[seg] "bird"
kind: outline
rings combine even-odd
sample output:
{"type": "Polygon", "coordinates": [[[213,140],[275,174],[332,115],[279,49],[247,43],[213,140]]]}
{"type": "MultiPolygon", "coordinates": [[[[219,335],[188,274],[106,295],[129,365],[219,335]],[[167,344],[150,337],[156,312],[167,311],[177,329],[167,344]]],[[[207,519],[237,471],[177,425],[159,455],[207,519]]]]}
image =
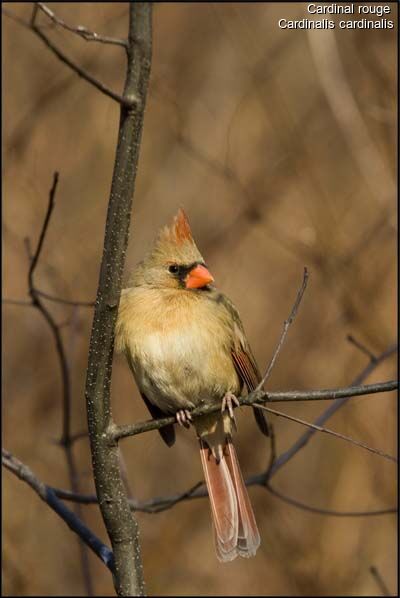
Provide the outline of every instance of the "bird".
{"type": "MultiPolygon", "coordinates": [[[[150,251],[134,271],[127,287],[121,293],[115,332],[115,350],[124,354],[146,406],[154,419],[174,414],[177,423],[188,428],[193,423],[198,439],[202,467],[210,501],[217,558],[223,563],[239,557],[253,557],[260,544],[260,536],[253,510],[243,478],[232,438],[236,425],[233,409],[239,404],[238,397],[245,386],[249,393],[258,386],[262,378],[249,344],[238,311],[230,299],[216,288],[213,277],[194,241],[186,213],[181,207],[171,223],[160,230],[150,251]],[[194,407],[221,404],[221,410],[193,418],[190,412],[194,407]]],[[[175,426],[171,424],[158,429],[162,438],[169,447],[175,443],[175,426]]],[[[260,409],[253,408],[258,426],[264,435],[269,436],[268,423],[260,409]]]]}

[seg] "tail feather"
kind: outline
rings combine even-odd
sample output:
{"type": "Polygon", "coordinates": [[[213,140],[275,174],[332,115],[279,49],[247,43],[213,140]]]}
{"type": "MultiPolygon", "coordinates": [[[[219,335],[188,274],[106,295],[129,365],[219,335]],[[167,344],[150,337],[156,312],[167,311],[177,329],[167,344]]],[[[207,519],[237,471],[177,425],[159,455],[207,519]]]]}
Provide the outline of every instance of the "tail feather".
{"type": "Polygon", "coordinates": [[[245,557],[250,557],[255,555],[260,543],[260,536],[254,514],[247,491],[242,475],[238,461],[235,449],[229,438],[227,444],[227,455],[226,460],[235,487],[239,511],[238,548],[239,555],[245,557]]]}
{"type": "Polygon", "coordinates": [[[245,557],[254,556],[260,543],[260,538],[254,515],[240,469],[235,450],[229,438],[226,442],[221,458],[217,460],[203,440],[199,439],[201,459],[210,500],[214,529],[215,546],[218,559],[223,562],[231,561],[239,555],[245,557]]]}
{"type": "Polygon", "coordinates": [[[236,555],[236,548],[238,532],[238,514],[237,501],[234,488],[226,462],[223,458],[218,463],[206,444],[200,439],[200,453],[206,482],[209,494],[215,533],[215,539],[218,557],[222,560],[232,560],[236,555]]]}

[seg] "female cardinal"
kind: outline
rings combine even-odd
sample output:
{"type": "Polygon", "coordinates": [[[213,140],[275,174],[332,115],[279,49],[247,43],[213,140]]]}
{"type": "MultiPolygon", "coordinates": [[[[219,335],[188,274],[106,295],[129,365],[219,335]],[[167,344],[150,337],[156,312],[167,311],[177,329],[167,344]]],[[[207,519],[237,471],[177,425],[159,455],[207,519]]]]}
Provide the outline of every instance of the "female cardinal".
{"type": "MultiPolygon", "coordinates": [[[[116,328],[116,349],[124,352],[146,405],[154,419],[174,413],[179,424],[189,427],[191,416],[189,410],[200,405],[222,402],[222,411],[198,417],[194,423],[200,446],[200,454],[211,505],[217,558],[224,562],[232,560],[237,556],[249,557],[255,555],[260,542],[258,529],[232,441],[232,430],[234,423],[232,403],[238,404],[237,396],[245,385],[249,391],[254,390],[260,381],[261,377],[244,332],[238,312],[229,299],[212,285],[214,280],[194,242],[185,212],[180,209],[171,226],[162,229],[150,254],[139,265],[132,276],[132,286],[122,291],[116,328]]],[[[158,430],[164,440],[170,447],[175,441],[174,427],[170,425],[158,430]]],[[[268,436],[268,425],[260,410],[254,409],[256,420],[262,432],[268,436]]]]}

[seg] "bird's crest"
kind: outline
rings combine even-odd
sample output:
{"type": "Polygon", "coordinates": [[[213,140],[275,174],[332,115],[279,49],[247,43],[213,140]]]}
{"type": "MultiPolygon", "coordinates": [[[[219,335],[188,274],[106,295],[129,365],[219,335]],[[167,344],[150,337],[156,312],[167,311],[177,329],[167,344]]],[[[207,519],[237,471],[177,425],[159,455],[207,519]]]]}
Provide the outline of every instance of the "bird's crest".
{"type": "Polygon", "coordinates": [[[153,247],[144,261],[148,268],[158,265],[164,267],[166,263],[176,263],[180,265],[191,264],[195,262],[204,261],[193,239],[188,219],[183,209],[181,207],[178,211],[171,224],[163,227],[158,234],[153,247]]]}
{"type": "Polygon", "coordinates": [[[181,245],[187,241],[194,243],[188,219],[186,214],[182,208],[179,209],[171,225],[164,227],[161,233],[160,237],[165,240],[172,242],[177,245],[181,245]]]}

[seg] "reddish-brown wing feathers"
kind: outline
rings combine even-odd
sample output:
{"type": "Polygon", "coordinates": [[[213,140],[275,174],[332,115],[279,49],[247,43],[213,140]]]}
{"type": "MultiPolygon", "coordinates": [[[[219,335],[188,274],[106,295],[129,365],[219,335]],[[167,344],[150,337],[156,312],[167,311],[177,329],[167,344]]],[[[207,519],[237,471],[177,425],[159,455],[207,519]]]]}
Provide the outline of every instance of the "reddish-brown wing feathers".
{"type": "Polygon", "coordinates": [[[255,389],[261,380],[261,376],[247,340],[239,314],[232,302],[224,294],[218,293],[218,300],[224,307],[229,314],[232,320],[235,339],[231,352],[233,361],[238,374],[240,378],[246,385],[250,392],[255,389]]]}
{"type": "Polygon", "coordinates": [[[232,352],[232,357],[236,368],[241,378],[248,388],[249,392],[253,391],[257,386],[261,379],[258,369],[251,355],[247,352],[241,348],[239,349],[234,349],[232,352]]]}
{"type": "MultiPolygon", "coordinates": [[[[248,392],[252,392],[258,385],[262,378],[248,343],[238,311],[230,300],[224,294],[218,293],[218,300],[228,312],[232,318],[235,337],[234,345],[231,350],[232,359],[238,375],[241,381],[247,386],[248,392]]],[[[263,413],[260,409],[254,408],[254,415],[260,430],[264,435],[269,436],[269,429],[267,421],[263,413]]]]}
{"type": "MultiPolygon", "coordinates": [[[[257,387],[262,378],[254,359],[249,348],[248,352],[244,348],[232,349],[232,358],[237,372],[242,381],[246,384],[248,391],[251,392],[257,387]]],[[[260,430],[265,436],[269,436],[269,426],[263,412],[255,407],[253,410],[255,418],[260,430]]]]}

